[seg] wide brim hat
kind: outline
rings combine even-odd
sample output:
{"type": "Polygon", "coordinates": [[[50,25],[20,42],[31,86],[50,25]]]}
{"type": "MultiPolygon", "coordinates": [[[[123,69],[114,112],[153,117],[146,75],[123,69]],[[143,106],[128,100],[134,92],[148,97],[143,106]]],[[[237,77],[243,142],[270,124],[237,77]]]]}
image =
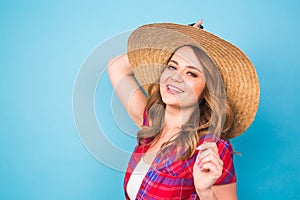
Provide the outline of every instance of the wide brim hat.
{"type": "Polygon", "coordinates": [[[229,135],[223,136],[224,138],[229,139],[237,136],[241,134],[250,126],[254,119],[258,108],[260,91],[259,83],[255,68],[249,58],[238,48],[232,44],[217,36],[204,30],[190,26],[170,23],[155,23],[141,26],[132,32],[128,40],[128,45],[127,54],[130,62],[133,67],[133,72],[135,77],[140,84],[146,91],[150,84],[156,82],[160,77],[162,69],[166,65],[172,54],[178,47],[186,45],[193,45],[202,49],[212,60],[216,66],[222,78],[226,93],[226,98],[233,112],[234,117],[234,121],[229,135]]]}

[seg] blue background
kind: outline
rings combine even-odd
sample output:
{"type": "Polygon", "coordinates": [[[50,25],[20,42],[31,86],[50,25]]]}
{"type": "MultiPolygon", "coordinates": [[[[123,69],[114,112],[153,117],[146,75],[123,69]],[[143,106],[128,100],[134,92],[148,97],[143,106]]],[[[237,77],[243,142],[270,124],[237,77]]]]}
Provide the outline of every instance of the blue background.
{"type": "MultiPolygon", "coordinates": [[[[0,138],[0,199],[71,199],[75,200],[112,199],[123,199],[123,173],[105,166],[90,155],[81,142],[77,132],[72,113],[72,93],[77,74],[82,63],[96,46],[112,36],[135,28],[145,23],[160,22],[172,22],[185,24],[197,21],[200,17],[204,19],[205,29],[227,39],[241,48],[249,57],[256,67],[261,86],[261,101],[255,122],[243,135],[232,140],[235,150],[243,154],[235,157],[235,163],[238,179],[237,187],[239,199],[300,199],[299,113],[299,94],[300,88],[299,79],[300,67],[299,50],[300,42],[299,37],[300,1],[259,0],[245,1],[174,1],[168,0],[134,1],[58,1],[1,1],[0,12],[0,138]]],[[[113,131],[112,140],[116,140],[121,132],[113,122],[105,127],[113,131]]],[[[135,142],[132,136],[129,140],[119,141],[122,145],[131,150],[135,142]]],[[[98,113],[99,116],[111,116],[109,109],[106,113],[98,113]]],[[[104,83],[107,90],[112,90],[107,79],[104,83]]]]}

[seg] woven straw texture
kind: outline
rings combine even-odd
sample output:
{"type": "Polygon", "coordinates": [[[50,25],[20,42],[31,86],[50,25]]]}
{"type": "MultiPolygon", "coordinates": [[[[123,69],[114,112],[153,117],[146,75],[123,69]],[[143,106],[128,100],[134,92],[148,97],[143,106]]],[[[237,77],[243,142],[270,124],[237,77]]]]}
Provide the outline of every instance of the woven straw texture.
{"type": "Polygon", "coordinates": [[[213,60],[219,71],[224,83],[227,100],[233,111],[234,117],[234,122],[230,135],[221,136],[225,138],[232,138],[241,134],[250,126],[253,121],[257,111],[259,103],[259,96],[260,90],[258,78],[254,66],[245,54],[241,50],[230,43],[204,30],[189,26],[169,23],[158,23],[156,24],[150,24],[142,26],[135,30],[130,36],[128,42],[128,50],[127,52],[129,60],[133,67],[134,74],[139,83],[143,86],[146,91],[150,84],[159,80],[162,68],[166,64],[172,53],[178,47],[189,44],[195,45],[201,48],[213,60]]]}

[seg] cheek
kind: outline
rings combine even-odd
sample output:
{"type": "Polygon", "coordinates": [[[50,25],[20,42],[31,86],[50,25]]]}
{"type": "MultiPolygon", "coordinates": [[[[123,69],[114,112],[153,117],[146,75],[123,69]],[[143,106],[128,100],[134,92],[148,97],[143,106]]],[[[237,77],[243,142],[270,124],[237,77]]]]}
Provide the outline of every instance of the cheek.
{"type": "Polygon", "coordinates": [[[201,82],[198,82],[192,85],[192,89],[194,93],[197,97],[197,99],[199,99],[204,89],[205,85],[205,81],[202,80],[201,82]]]}
{"type": "Polygon", "coordinates": [[[167,73],[163,72],[162,73],[159,80],[159,85],[161,94],[164,95],[161,93],[164,93],[163,86],[163,84],[166,80],[167,79],[166,74],[167,73]]]}
{"type": "Polygon", "coordinates": [[[170,78],[170,73],[169,73],[165,70],[164,70],[161,75],[160,78],[160,83],[161,83],[165,82],[168,78],[169,76],[170,78]]]}

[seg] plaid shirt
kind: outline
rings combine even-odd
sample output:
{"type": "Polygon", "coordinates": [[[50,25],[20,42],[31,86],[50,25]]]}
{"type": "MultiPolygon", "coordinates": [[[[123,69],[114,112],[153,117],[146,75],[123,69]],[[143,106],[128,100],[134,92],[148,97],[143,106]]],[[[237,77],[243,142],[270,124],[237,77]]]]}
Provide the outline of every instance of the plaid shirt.
{"type": "MultiPolygon", "coordinates": [[[[185,160],[174,159],[175,151],[166,149],[165,153],[157,155],[145,176],[139,189],[136,200],[151,200],[155,199],[164,200],[180,200],[184,199],[191,200],[195,200],[199,199],[194,186],[193,173],[193,166],[199,151],[197,149],[191,157],[185,160]]],[[[233,150],[230,142],[218,138],[216,141],[220,157],[224,163],[221,177],[216,181],[214,185],[221,185],[236,182],[236,177],[233,162],[233,150]]],[[[144,153],[146,152],[150,145],[146,145],[152,140],[146,140],[146,144],[139,141],[135,148],[133,153],[129,161],[128,167],[126,171],[124,182],[124,187],[126,199],[129,200],[126,190],[127,184],[134,169],[144,153]]],[[[202,144],[205,141],[212,141],[212,135],[205,135],[200,140],[198,145],[202,144]]],[[[148,125],[145,115],[144,116],[144,124],[148,125]]]]}

